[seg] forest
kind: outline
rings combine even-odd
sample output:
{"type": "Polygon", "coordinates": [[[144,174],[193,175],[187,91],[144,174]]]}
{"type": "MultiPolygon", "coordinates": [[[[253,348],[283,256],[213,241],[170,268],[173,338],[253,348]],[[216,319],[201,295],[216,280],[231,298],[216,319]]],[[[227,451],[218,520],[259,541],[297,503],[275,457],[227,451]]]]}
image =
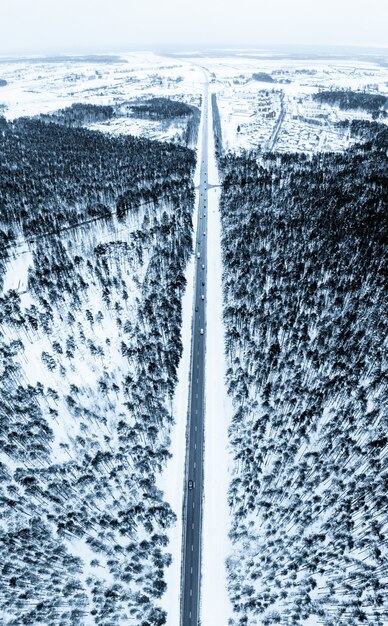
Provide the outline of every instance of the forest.
{"type": "Polygon", "coordinates": [[[386,313],[387,174],[388,129],[380,124],[364,122],[351,125],[363,140],[343,153],[315,154],[227,154],[219,160],[223,181],[221,201],[224,305],[228,392],[233,401],[234,413],[228,434],[234,463],[228,499],[233,520],[230,535],[232,548],[228,562],[228,588],[233,608],[233,626],[278,624],[297,625],[354,626],[361,623],[382,626],[387,623],[388,606],[387,583],[387,454],[386,313]]]}
{"type": "Polygon", "coordinates": [[[275,81],[274,80],[270,74],[263,72],[252,73],[252,80],[264,82],[272,83],[275,81]]]}
{"type": "Polygon", "coordinates": [[[200,109],[195,106],[189,105],[183,102],[177,101],[162,97],[156,97],[144,101],[139,104],[130,104],[129,113],[130,116],[167,122],[173,122],[178,119],[187,120],[187,125],[182,137],[182,144],[188,147],[195,148],[197,143],[198,132],[200,120],[200,109]]]}
{"type": "Polygon", "coordinates": [[[53,232],[98,218],[121,217],[128,211],[135,211],[140,204],[154,201],[162,195],[177,194],[180,187],[188,184],[195,159],[193,152],[185,148],[129,136],[113,137],[81,128],[67,128],[57,124],[48,124],[36,119],[20,118],[12,123],[3,123],[0,138],[0,149],[2,156],[0,167],[0,194],[1,236],[11,244],[16,241],[19,232],[27,238],[53,232]]]}
{"type": "Polygon", "coordinates": [[[167,587],[163,575],[171,560],[166,532],[176,519],[157,482],[170,455],[171,407],[181,350],[181,301],[185,285],[185,267],[192,250],[192,232],[194,152],[181,147],[129,137],[112,138],[103,134],[27,119],[1,124],[0,206],[1,228],[0,355],[0,574],[0,622],[9,626],[59,626],[116,625],[161,626],[167,618],[158,601],[167,587]]]}
{"type": "Polygon", "coordinates": [[[371,122],[364,120],[347,120],[337,123],[337,126],[341,128],[347,128],[350,132],[350,136],[358,142],[365,143],[369,148],[378,149],[383,152],[386,145],[386,127],[380,123],[375,121],[371,122]]]}
{"type": "Polygon", "coordinates": [[[176,143],[185,147],[196,148],[200,118],[200,109],[195,106],[161,97],[145,100],[140,103],[126,102],[115,105],[99,105],[84,103],[74,103],[69,107],[47,114],[38,115],[38,119],[45,122],[72,127],[80,127],[98,123],[110,123],[111,120],[126,117],[155,120],[168,125],[179,122],[179,127],[183,125],[176,143]]]}
{"type": "Polygon", "coordinates": [[[152,119],[168,119],[176,117],[183,117],[191,115],[191,107],[183,102],[175,101],[162,97],[157,97],[145,101],[140,104],[135,104],[131,106],[131,111],[134,116],[144,117],[148,117],[152,119]]]}
{"type": "Polygon", "coordinates": [[[211,93],[212,114],[213,132],[214,136],[215,150],[216,158],[219,159],[222,155],[223,151],[222,132],[220,115],[217,101],[217,97],[215,93],[211,93]]]}
{"type": "MultiPolygon", "coordinates": [[[[50,114],[44,114],[40,115],[40,119],[47,121],[52,121],[71,126],[78,126],[102,121],[106,121],[122,113],[123,109],[123,103],[117,106],[107,105],[99,105],[84,103],[75,103],[68,107],[54,112],[50,114]]],[[[171,100],[167,98],[160,97],[147,100],[140,103],[127,103],[126,108],[127,112],[130,116],[160,120],[172,119],[178,117],[188,117],[192,115],[192,107],[182,102],[171,100]]]]}
{"type": "Polygon", "coordinates": [[[54,112],[49,114],[41,114],[39,117],[42,121],[53,122],[57,124],[63,124],[67,126],[80,126],[97,122],[104,122],[111,119],[115,116],[115,108],[110,105],[97,105],[85,103],[73,103],[71,106],[54,112]]]}
{"type": "Polygon", "coordinates": [[[388,102],[388,98],[381,94],[373,94],[365,92],[357,92],[350,90],[324,90],[312,95],[314,99],[323,104],[337,105],[342,110],[363,110],[372,114],[374,118],[381,117],[386,117],[387,113],[383,108],[388,102]]]}

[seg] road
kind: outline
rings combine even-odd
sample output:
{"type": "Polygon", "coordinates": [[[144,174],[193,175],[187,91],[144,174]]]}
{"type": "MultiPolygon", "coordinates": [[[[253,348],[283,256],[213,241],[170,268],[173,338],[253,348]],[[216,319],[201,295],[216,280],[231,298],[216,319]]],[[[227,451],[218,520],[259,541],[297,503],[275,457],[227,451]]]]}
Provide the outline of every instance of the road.
{"type": "Polygon", "coordinates": [[[202,113],[203,117],[200,157],[200,180],[198,192],[198,219],[195,246],[195,259],[196,267],[194,293],[190,377],[189,383],[190,387],[188,415],[188,434],[186,458],[186,478],[184,502],[181,595],[181,626],[195,626],[199,625],[200,607],[201,560],[202,504],[203,484],[203,458],[205,402],[204,391],[205,368],[206,316],[207,227],[208,149],[208,79],[206,75],[204,86],[203,104],[202,113]]]}
{"type": "Polygon", "coordinates": [[[281,109],[277,120],[274,128],[272,132],[271,136],[266,145],[266,150],[270,152],[273,151],[279,135],[280,130],[282,126],[286,112],[284,100],[284,93],[282,90],[280,97],[280,101],[281,109]]]}

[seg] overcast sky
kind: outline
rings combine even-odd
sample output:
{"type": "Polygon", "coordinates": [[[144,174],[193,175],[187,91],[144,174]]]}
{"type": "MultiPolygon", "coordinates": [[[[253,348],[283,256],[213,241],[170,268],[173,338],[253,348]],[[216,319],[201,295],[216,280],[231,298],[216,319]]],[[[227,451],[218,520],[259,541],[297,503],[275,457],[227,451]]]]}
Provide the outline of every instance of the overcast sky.
{"type": "Polygon", "coordinates": [[[137,47],[148,48],[186,46],[220,46],[280,44],[316,44],[388,46],[388,12],[386,0],[193,0],[49,0],[0,0],[0,54],[72,52],[89,50],[99,51],[137,47]]]}

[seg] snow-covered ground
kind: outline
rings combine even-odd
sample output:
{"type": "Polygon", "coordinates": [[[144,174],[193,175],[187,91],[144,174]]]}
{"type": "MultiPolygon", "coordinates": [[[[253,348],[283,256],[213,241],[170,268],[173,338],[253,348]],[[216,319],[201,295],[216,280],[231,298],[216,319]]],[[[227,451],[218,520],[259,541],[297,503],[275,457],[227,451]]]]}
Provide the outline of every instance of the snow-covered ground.
{"type": "MultiPolygon", "coordinates": [[[[7,119],[51,113],[75,103],[82,103],[104,105],[113,105],[146,98],[165,97],[198,106],[201,87],[199,80],[199,70],[182,61],[166,59],[149,52],[140,52],[130,54],[124,53],[118,56],[115,62],[102,62],[79,60],[75,57],[48,62],[38,61],[32,58],[12,61],[0,60],[0,78],[5,79],[8,83],[0,88],[0,111],[7,119]]],[[[176,120],[171,122],[132,118],[124,116],[89,127],[113,134],[130,134],[154,139],[172,141],[176,135],[182,132],[182,121],[176,120]]]]}
{"type": "MultiPolygon", "coordinates": [[[[205,440],[203,532],[201,625],[206,626],[226,626],[231,615],[231,607],[226,588],[226,571],[225,562],[230,550],[228,535],[230,521],[227,497],[229,482],[228,427],[232,412],[231,402],[226,393],[225,380],[224,333],[222,314],[222,282],[221,229],[219,203],[220,187],[215,187],[208,191],[208,257],[207,280],[207,329],[205,387],[205,440]]],[[[212,127],[212,115],[209,113],[209,183],[216,186],[219,182],[214,150],[214,141],[212,127]]]]}
{"type": "Polygon", "coordinates": [[[274,146],[278,151],[306,152],[325,151],[342,151],[350,145],[349,135],[336,127],[336,122],[346,119],[371,119],[371,114],[364,111],[342,111],[336,106],[322,105],[312,100],[311,95],[321,89],[348,89],[365,91],[388,96],[388,68],[371,60],[345,59],[291,59],[279,58],[267,59],[245,53],[240,56],[226,53],[222,57],[201,57],[201,64],[211,72],[214,90],[217,94],[217,100],[220,113],[224,148],[230,150],[268,148],[270,139],[280,115],[280,96],[283,96],[284,118],[274,146]],[[251,79],[254,73],[266,73],[272,82],[251,79]]]}
{"type": "MultiPolygon", "coordinates": [[[[52,302],[53,316],[51,334],[33,332],[24,325],[15,336],[15,328],[5,322],[1,327],[1,339],[10,342],[17,336],[21,341],[22,350],[15,363],[19,363],[22,373],[20,380],[21,384],[42,385],[42,389],[60,391],[52,401],[48,392],[41,411],[46,410],[47,421],[53,433],[50,459],[53,466],[63,466],[77,454],[81,459],[84,451],[98,448],[103,451],[111,450],[109,439],[114,447],[119,445],[117,441],[113,442],[114,425],[123,415],[119,406],[124,406],[125,396],[121,397],[115,410],[114,394],[108,392],[105,399],[99,395],[99,405],[96,409],[95,386],[99,371],[104,372],[105,380],[120,382],[123,372],[128,371],[128,362],[120,350],[121,336],[115,321],[116,313],[101,297],[101,293],[95,273],[91,272],[88,295],[77,310],[67,299],[58,307],[52,302]],[[85,414],[105,416],[105,423],[88,422],[72,412],[68,399],[73,396],[85,414]],[[66,340],[73,336],[75,357],[71,362],[65,355],[66,340]],[[100,349],[103,366],[98,363],[89,349],[90,345],[100,349]],[[42,362],[42,355],[50,353],[55,367],[47,368],[42,362]],[[85,323],[85,314],[91,311],[87,307],[94,313],[90,323],[85,323]],[[53,402],[53,413],[49,417],[46,406],[53,402]],[[59,353],[53,353],[53,338],[59,347],[59,353]],[[70,309],[73,314],[73,325],[69,321],[70,309]]],[[[98,243],[115,240],[123,245],[131,241],[132,233],[142,222],[145,212],[139,211],[132,221],[128,219],[125,228],[113,220],[111,224],[100,224],[99,228],[87,227],[62,234],[61,242],[70,253],[76,248],[87,259],[93,259],[93,251],[98,243]],[[120,233],[122,240],[117,239],[120,233]]],[[[26,243],[25,249],[15,253],[7,262],[5,278],[5,289],[15,289],[20,294],[23,313],[29,306],[37,304],[37,298],[28,288],[28,268],[33,265],[34,244],[30,249],[26,243]]],[[[121,309],[124,319],[131,324],[136,318],[136,303],[142,299],[140,289],[148,264],[149,254],[144,249],[144,266],[140,267],[128,254],[109,258],[110,264],[119,266],[126,278],[126,285],[130,296],[121,309]]],[[[69,553],[82,559],[83,567],[79,577],[84,589],[90,589],[85,581],[91,574],[106,584],[112,584],[113,577],[106,565],[106,555],[99,553],[98,565],[92,568],[93,559],[96,555],[87,544],[84,537],[75,539],[64,537],[63,543],[69,553]]],[[[8,456],[2,451],[0,458],[5,467],[11,467],[8,456]]],[[[80,503],[91,505],[87,495],[79,493],[80,503]]],[[[84,617],[83,624],[92,626],[94,620],[90,614],[84,617]]],[[[112,482],[111,492],[118,500],[121,493],[112,482]]],[[[41,512],[43,520],[47,512],[44,505],[41,512]]],[[[34,468],[33,462],[28,469],[34,468]]],[[[123,539],[124,546],[128,539],[123,539]]],[[[91,600],[90,590],[87,594],[91,600]]]]}
{"type": "MultiPolygon", "coordinates": [[[[212,76],[212,87],[216,91],[223,129],[224,147],[232,150],[256,148],[260,145],[266,148],[280,114],[280,94],[284,95],[285,115],[276,142],[276,149],[282,151],[313,152],[319,150],[342,150],[349,145],[349,136],[336,128],[335,123],[344,119],[371,118],[370,114],[360,111],[340,111],[338,107],[323,106],[311,100],[311,95],[321,89],[341,89],[364,90],[373,93],[388,94],[388,68],[370,59],[307,59],[265,58],[254,52],[229,53],[220,51],[220,56],[201,57],[200,64],[208,69],[212,76]],[[259,72],[269,75],[273,82],[252,79],[252,75],[259,72]]],[[[98,62],[75,57],[48,62],[36,59],[0,60],[0,77],[9,83],[0,88],[0,111],[9,119],[24,115],[49,113],[77,102],[106,105],[113,105],[138,99],[163,96],[197,105],[201,89],[198,68],[188,60],[164,57],[150,52],[143,51],[131,53],[120,53],[114,61],[98,62]]],[[[91,128],[114,134],[126,133],[156,139],[171,141],[181,132],[180,123],[175,120],[171,125],[164,122],[123,116],[103,123],[95,124],[91,128]]]]}

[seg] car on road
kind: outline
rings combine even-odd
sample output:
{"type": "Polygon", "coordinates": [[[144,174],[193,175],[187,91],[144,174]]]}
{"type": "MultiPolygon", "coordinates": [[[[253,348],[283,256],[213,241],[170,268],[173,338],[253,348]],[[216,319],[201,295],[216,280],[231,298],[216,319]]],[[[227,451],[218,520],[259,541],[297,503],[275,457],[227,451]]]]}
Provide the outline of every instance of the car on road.
{"type": "Polygon", "coordinates": [[[189,480],[188,483],[188,489],[191,490],[193,489],[194,485],[193,480],[189,480]]]}
{"type": "Polygon", "coordinates": [[[195,310],[197,313],[199,309],[198,304],[195,308],[195,310]]]}
{"type": "Polygon", "coordinates": [[[205,286],[205,282],[203,280],[202,282],[202,286],[205,286]]]}
{"type": "Polygon", "coordinates": [[[205,298],[204,294],[202,294],[201,297],[202,300],[206,299],[205,298]]]}
{"type": "Polygon", "coordinates": [[[205,266],[203,263],[202,265],[202,270],[206,269],[205,268],[205,266]]]}
{"type": "Polygon", "coordinates": [[[197,257],[199,260],[200,256],[200,252],[197,253],[197,257]]]}
{"type": "Polygon", "coordinates": [[[204,330],[202,327],[200,330],[200,334],[203,335],[204,334],[204,330]]]}

